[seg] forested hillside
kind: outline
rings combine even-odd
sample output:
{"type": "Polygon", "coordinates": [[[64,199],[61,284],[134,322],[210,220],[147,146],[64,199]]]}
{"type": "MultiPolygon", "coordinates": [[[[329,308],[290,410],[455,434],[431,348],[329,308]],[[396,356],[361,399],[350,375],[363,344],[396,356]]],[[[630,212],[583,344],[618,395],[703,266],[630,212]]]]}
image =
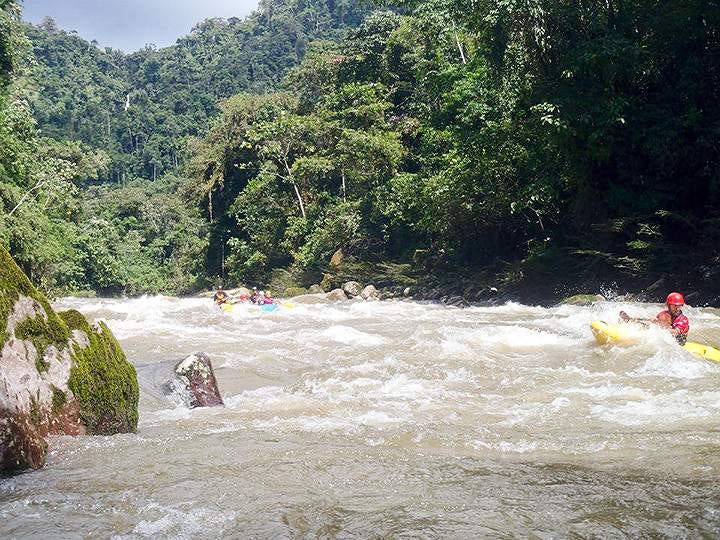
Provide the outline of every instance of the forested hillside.
{"type": "Polygon", "coordinates": [[[207,215],[219,224],[211,249],[222,245],[229,274],[238,280],[262,279],[277,265],[305,269],[324,265],[337,246],[365,261],[409,260],[416,248],[415,264],[437,274],[458,271],[469,275],[490,268],[527,297],[546,300],[563,288],[596,290],[599,286],[644,287],[666,274],[677,287],[714,288],[708,280],[717,275],[720,189],[720,110],[715,105],[720,92],[720,12],[714,2],[561,3],[537,1],[524,4],[444,2],[415,2],[411,17],[377,12],[337,47],[313,53],[287,79],[288,94],[236,97],[224,104],[222,119],[196,153],[196,175],[206,181],[207,215]]]}
{"type": "Polygon", "coordinates": [[[261,2],[259,9],[247,19],[207,19],[174,46],[158,50],[150,47],[129,55],[90,43],[74,33],[60,28],[49,18],[37,27],[21,24],[19,3],[3,1],[3,67],[7,82],[4,109],[7,143],[0,151],[8,164],[0,181],[4,209],[0,237],[26,272],[47,289],[57,292],[91,290],[104,294],[159,292],[187,292],[204,285],[209,278],[206,269],[207,225],[196,202],[184,195],[188,182],[182,175],[191,137],[205,135],[220,100],[241,91],[260,92],[276,88],[289,68],[300,62],[309,42],[320,36],[326,40],[340,39],[346,28],[358,24],[368,9],[350,0],[331,1],[261,2]]]}
{"type": "Polygon", "coordinates": [[[178,166],[184,151],[184,136],[205,134],[209,120],[217,113],[217,101],[243,91],[260,93],[276,89],[284,74],[302,59],[309,42],[318,38],[339,39],[346,28],[358,24],[365,12],[350,0],[336,2],[295,0],[281,2],[266,0],[260,3],[259,9],[246,19],[210,19],[198,24],[189,35],[179,39],[176,45],[161,49],[150,47],[129,55],[109,49],[101,49],[73,33],[59,29],[50,18],[37,27],[28,26],[27,31],[36,63],[31,75],[34,91],[30,100],[40,128],[46,136],[77,140],[107,151],[112,163],[107,180],[119,182],[136,177],[154,179],[178,166]]]}
{"type": "MultiPolygon", "coordinates": [[[[3,111],[14,119],[4,133],[24,152],[50,153],[42,167],[70,164],[64,189],[42,206],[39,190],[7,220],[3,240],[27,269],[40,271],[52,288],[90,288],[103,292],[186,291],[219,279],[229,283],[269,283],[282,267],[286,282],[308,285],[321,278],[338,247],[362,271],[393,270],[413,279],[482,277],[486,285],[513,289],[533,300],[548,299],[562,289],[643,288],[659,278],[709,298],[717,296],[720,258],[720,8],[717,1],[525,2],[415,1],[368,14],[350,2],[263,2],[259,11],[245,21],[207,20],[174,47],[126,55],[100,49],[49,24],[27,31],[36,62],[18,77],[3,111]],[[68,246],[60,242],[38,262],[34,225],[27,230],[26,220],[49,220],[53,228],[78,227],[83,244],[68,246]]],[[[10,211],[46,172],[24,170],[13,160],[2,183],[6,211],[10,211]]]]}

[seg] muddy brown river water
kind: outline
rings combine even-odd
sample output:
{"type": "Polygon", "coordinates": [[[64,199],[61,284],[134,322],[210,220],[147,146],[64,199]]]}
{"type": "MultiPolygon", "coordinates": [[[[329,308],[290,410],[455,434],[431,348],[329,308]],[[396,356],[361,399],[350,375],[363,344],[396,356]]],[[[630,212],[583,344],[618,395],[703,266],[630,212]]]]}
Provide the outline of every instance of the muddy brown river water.
{"type": "MultiPolygon", "coordinates": [[[[130,300],[62,300],[57,307],[78,309],[91,319],[105,319],[138,369],[141,390],[139,433],[109,437],[51,438],[48,467],[0,481],[0,537],[35,538],[395,538],[718,537],[720,529],[720,365],[693,358],[657,329],[632,347],[597,347],[588,327],[592,319],[615,319],[620,308],[639,316],[655,316],[659,305],[602,303],[590,308],[566,306],[550,309],[513,304],[497,307],[460,309],[406,302],[353,303],[299,306],[267,314],[247,305],[227,314],[214,308],[209,300],[156,297],[130,300]],[[152,382],[162,364],[196,351],[206,351],[213,361],[226,408],[188,410],[167,399],[152,382]]],[[[720,310],[689,308],[692,340],[720,345],[720,310]]]]}

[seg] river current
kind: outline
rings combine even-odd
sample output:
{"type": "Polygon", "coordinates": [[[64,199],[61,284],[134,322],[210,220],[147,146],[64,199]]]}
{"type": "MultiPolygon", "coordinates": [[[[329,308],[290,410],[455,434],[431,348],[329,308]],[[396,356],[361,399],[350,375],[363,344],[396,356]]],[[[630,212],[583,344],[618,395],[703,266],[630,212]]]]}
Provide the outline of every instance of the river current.
{"type": "MultiPolygon", "coordinates": [[[[45,469],[0,480],[0,537],[69,538],[85,537],[140,538],[389,538],[636,537],[640,536],[717,537],[720,533],[720,365],[692,357],[658,329],[649,332],[638,344],[628,347],[597,346],[588,327],[593,319],[616,320],[620,308],[632,315],[654,317],[659,305],[603,303],[590,307],[563,306],[550,309],[513,304],[462,309],[422,303],[388,302],[303,305],[266,314],[249,305],[228,313],[216,309],[210,300],[151,297],[131,300],[63,299],[56,308],[76,308],[92,320],[105,319],[137,369],[141,388],[139,433],[106,437],[51,437],[49,461],[45,469]],[[227,407],[189,410],[165,398],[154,383],[160,370],[198,350],[209,353],[227,407]]],[[[720,310],[688,308],[692,341],[720,345],[720,310]]]]}

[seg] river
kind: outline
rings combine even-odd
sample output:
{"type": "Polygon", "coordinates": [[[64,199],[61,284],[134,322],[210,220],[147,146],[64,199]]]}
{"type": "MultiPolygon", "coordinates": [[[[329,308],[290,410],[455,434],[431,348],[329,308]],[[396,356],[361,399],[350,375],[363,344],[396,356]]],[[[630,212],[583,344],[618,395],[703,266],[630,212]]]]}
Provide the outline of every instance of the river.
{"type": "MultiPolygon", "coordinates": [[[[265,314],[250,305],[226,314],[213,307],[210,300],[151,297],[128,300],[63,299],[56,307],[78,309],[91,319],[105,319],[138,370],[141,392],[139,433],[106,437],[51,437],[49,461],[45,469],[0,480],[0,537],[75,538],[82,536],[125,538],[442,538],[718,536],[720,531],[720,365],[691,357],[658,329],[632,347],[597,347],[588,327],[592,319],[614,319],[621,308],[636,316],[655,316],[658,305],[601,302],[593,307],[562,306],[550,309],[513,304],[462,309],[411,302],[386,302],[299,306],[265,314]],[[149,380],[160,362],[177,361],[197,350],[211,355],[226,408],[188,410],[167,400],[149,380]]],[[[693,341],[720,344],[720,310],[687,308],[693,341]]]]}

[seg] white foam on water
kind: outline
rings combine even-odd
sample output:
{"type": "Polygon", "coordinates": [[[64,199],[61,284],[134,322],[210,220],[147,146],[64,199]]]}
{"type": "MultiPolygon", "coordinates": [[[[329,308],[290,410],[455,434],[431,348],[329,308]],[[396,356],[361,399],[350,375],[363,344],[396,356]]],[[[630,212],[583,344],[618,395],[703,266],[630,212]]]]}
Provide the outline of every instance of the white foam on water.
{"type": "MultiPolygon", "coordinates": [[[[616,320],[620,308],[635,316],[654,317],[660,306],[604,302],[590,307],[565,306],[549,309],[512,304],[496,307],[448,308],[442,305],[386,302],[303,305],[265,315],[255,308],[225,314],[206,299],[179,300],[156,297],[134,300],[89,301],[91,314],[112,319],[111,329],[145,362],[183,357],[185,353],[203,349],[212,358],[222,390],[224,376],[239,385],[248,377],[263,387],[225,396],[226,408],[211,412],[183,409],[141,410],[141,428],[153,436],[160,432],[170,440],[180,431],[190,435],[253,432],[307,434],[332,433],[353,446],[353,434],[380,445],[395,444],[398,438],[441,441],[447,451],[458,445],[460,453],[475,439],[498,453],[550,452],[560,460],[567,455],[583,455],[579,447],[619,454],[634,451],[638,433],[670,429],[704,429],[720,418],[720,394],[714,392],[720,367],[693,357],[678,347],[662,328],[644,330],[637,344],[627,347],[597,346],[588,323],[597,319],[616,320]],[[613,446],[598,447],[596,433],[622,433],[613,446]]],[[[691,313],[713,334],[715,316],[700,310],[691,313]]],[[[142,516],[149,530],[165,526],[158,518],[142,516]]],[[[661,436],[646,444],[650,449],[662,446],[661,436]]],[[[143,407],[166,407],[152,402],[143,407]]],[[[76,306],[86,313],[84,301],[76,306]]]]}
{"type": "Polygon", "coordinates": [[[314,433],[337,432],[352,433],[356,430],[357,423],[350,420],[327,415],[325,416],[301,416],[288,418],[276,416],[269,420],[257,420],[252,422],[252,427],[263,431],[278,432],[301,432],[314,433]]]}
{"type": "Polygon", "coordinates": [[[679,390],[668,394],[655,395],[645,399],[629,401],[622,404],[597,404],[591,408],[591,413],[603,421],[629,426],[652,425],[656,424],[664,427],[686,423],[690,420],[710,417],[719,413],[720,393],[716,392],[708,392],[700,394],[694,394],[684,390],[679,390]]]}
{"type": "Polygon", "coordinates": [[[562,409],[567,407],[571,405],[571,403],[570,399],[562,397],[557,397],[559,398],[555,398],[551,404],[551,407],[556,410],[562,409]]]}
{"type": "Polygon", "coordinates": [[[353,416],[353,418],[358,424],[375,427],[388,425],[391,424],[397,424],[406,422],[410,418],[406,417],[391,416],[387,412],[383,411],[372,410],[359,415],[353,416]]]}
{"type": "MultiPolygon", "coordinates": [[[[219,511],[215,509],[196,508],[192,510],[186,511],[179,508],[155,503],[151,503],[146,505],[139,510],[140,516],[147,515],[145,519],[139,521],[133,530],[134,534],[144,537],[153,538],[160,536],[180,538],[192,538],[211,530],[217,531],[221,525],[235,521],[236,513],[228,511],[219,511]]],[[[123,539],[129,537],[118,535],[112,538],[123,539]]]]}
{"type": "Polygon", "coordinates": [[[461,357],[468,358],[476,355],[475,349],[468,343],[464,343],[456,339],[443,339],[440,344],[443,357],[461,357]]]}
{"type": "Polygon", "coordinates": [[[153,411],[143,415],[143,421],[150,422],[155,419],[161,421],[170,421],[186,419],[190,417],[192,411],[188,408],[183,406],[178,406],[171,409],[164,409],[153,411]]]}
{"type": "Polygon", "coordinates": [[[653,397],[650,393],[640,388],[626,386],[615,384],[606,383],[601,385],[597,385],[577,387],[573,387],[561,390],[562,394],[567,394],[584,395],[596,398],[604,399],[622,397],[632,399],[649,399],[653,397]]]}
{"type": "Polygon", "coordinates": [[[540,349],[548,347],[568,347],[574,344],[572,340],[564,336],[558,334],[540,331],[516,325],[509,326],[489,326],[477,331],[475,338],[476,342],[481,345],[506,350],[517,350],[540,349]]]}
{"type": "Polygon", "coordinates": [[[679,347],[674,343],[664,344],[664,350],[658,351],[649,358],[639,367],[628,373],[628,377],[645,378],[649,376],[658,376],[682,379],[700,379],[711,373],[716,373],[718,369],[716,365],[696,357],[679,347]]]}
{"type": "Polygon", "coordinates": [[[509,441],[489,442],[479,439],[472,441],[471,446],[477,450],[491,450],[509,454],[524,454],[537,451],[540,447],[538,441],[523,441],[513,442],[509,441]]]}
{"type": "Polygon", "coordinates": [[[450,383],[476,383],[477,379],[476,375],[471,371],[463,366],[462,368],[454,369],[447,372],[447,381],[450,383]]]}
{"type": "Polygon", "coordinates": [[[263,411],[275,408],[282,408],[290,405],[299,406],[303,406],[307,401],[305,397],[301,395],[290,393],[282,387],[276,386],[267,386],[258,389],[245,391],[237,395],[228,397],[224,400],[226,408],[237,409],[242,409],[248,411],[263,411]]]}
{"type": "Polygon", "coordinates": [[[366,333],[347,326],[334,325],[322,332],[322,335],[329,340],[346,345],[373,346],[377,346],[385,343],[385,339],[380,336],[366,333]]]}
{"type": "Polygon", "coordinates": [[[615,373],[608,371],[600,371],[594,372],[582,367],[570,364],[559,367],[553,367],[537,366],[532,369],[539,373],[554,373],[561,374],[572,377],[576,381],[579,379],[606,379],[616,377],[615,373]]]}

